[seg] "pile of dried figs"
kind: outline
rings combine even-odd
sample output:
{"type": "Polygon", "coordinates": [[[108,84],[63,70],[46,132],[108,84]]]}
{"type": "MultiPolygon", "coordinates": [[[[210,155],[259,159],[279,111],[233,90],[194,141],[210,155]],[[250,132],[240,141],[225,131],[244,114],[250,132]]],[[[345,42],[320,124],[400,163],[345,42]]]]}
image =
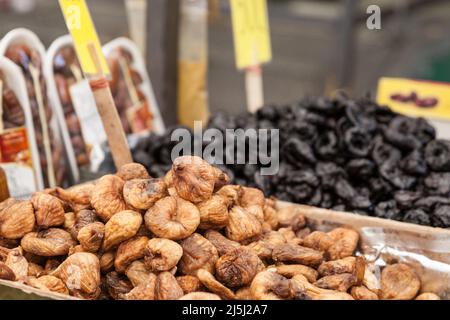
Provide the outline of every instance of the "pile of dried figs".
{"type": "Polygon", "coordinates": [[[277,211],[274,199],[266,199],[259,189],[228,184],[228,175],[197,157],[185,156],[176,159],[170,171],[162,178],[152,179],[143,166],[135,163],[123,166],[115,175],[105,175],[94,183],[76,186],[66,190],[59,188],[50,189],[34,194],[31,200],[22,201],[10,199],[0,203],[0,279],[20,281],[34,287],[86,299],[143,299],[156,300],[179,299],[426,299],[440,299],[436,294],[420,293],[421,281],[412,268],[400,263],[386,266],[379,275],[372,264],[356,254],[360,235],[353,229],[340,227],[328,232],[311,231],[299,207],[287,207],[277,211]]]}

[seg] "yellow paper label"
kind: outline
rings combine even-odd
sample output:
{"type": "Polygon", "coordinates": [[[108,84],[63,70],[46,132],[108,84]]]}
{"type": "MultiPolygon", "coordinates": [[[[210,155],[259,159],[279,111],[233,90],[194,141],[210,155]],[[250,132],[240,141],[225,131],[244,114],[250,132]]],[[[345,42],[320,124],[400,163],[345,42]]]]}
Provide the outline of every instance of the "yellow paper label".
{"type": "Polygon", "coordinates": [[[381,78],[378,85],[377,100],[379,104],[387,105],[397,112],[412,116],[417,116],[441,119],[450,119],[450,84],[429,81],[425,81],[397,78],[381,78]]]}
{"type": "Polygon", "coordinates": [[[268,18],[267,8],[267,4],[266,0],[231,0],[231,8],[233,29],[235,50],[236,64],[239,69],[241,69],[269,62],[272,57],[268,18]]]}
{"type": "Polygon", "coordinates": [[[101,46],[87,6],[85,0],[59,0],[60,4],[68,30],[71,34],[77,54],[79,60],[84,73],[90,75],[94,75],[101,72],[108,77],[110,73],[108,65],[102,52],[101,46]],[[99,60],[102,70],[97,70],[94,60],[88,46],[92,45],[99,60]]]}

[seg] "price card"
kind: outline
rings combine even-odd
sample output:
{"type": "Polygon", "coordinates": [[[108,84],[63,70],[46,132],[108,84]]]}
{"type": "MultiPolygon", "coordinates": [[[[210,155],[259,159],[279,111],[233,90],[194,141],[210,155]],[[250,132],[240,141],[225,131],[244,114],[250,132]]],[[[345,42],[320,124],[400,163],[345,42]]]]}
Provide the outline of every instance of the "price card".
{"type": "Polygon", "coordinates": [[[387,105],[397,112],[412,116],[420,116],[428,118],[441,119],[450,120],[450,84],[437,82],[397,78],[381,78],[378,85],[377,100],[379,104],[387,105]]]}
{"type": "Polygon", "coordinates": [[[268,18],[267,5],[266,0],[231,0],[231,9],[235,49],[236,63],[238,69],[242,69],[269,62],[272,57],[268,18]]]}
{"type": "Polygon", "coordinates": [[[110,74],[109,68],[102,52],[101,46],[87,6],[85,0],[59,0],[60,5],[66,22],[67,27],[72,36],[75,47],[83,72],[87,75],[95,75],[102,73],[107,76],[110,74]],[[90,51],[89,47],[90,45],[94,49],[99,60],[102,71],[97,69],[95,62],[90,51]]]}

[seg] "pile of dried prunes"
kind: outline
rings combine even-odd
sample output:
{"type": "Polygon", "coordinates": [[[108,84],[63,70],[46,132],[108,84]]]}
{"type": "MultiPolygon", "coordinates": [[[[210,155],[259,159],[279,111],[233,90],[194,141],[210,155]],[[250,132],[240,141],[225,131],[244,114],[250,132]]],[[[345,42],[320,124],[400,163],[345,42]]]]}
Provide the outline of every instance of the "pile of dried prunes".
{"type": "MultiPolygon", "coordinates": [[[[227,172],[234,183],[257,187],[263,190],[267,196],[273,196],[281,200],[407,222],[438,227],[450,228],[450,141],[436,139],[435,129],[424,119],[407,117],[394,112],[385,106],[380,106],[369,97],[354,100],[341,93],[331,100],[324,97],[306,98],[295,104],[277,106],[267,105],[254,114],[247,113],[235,116],[219,113],[212,116],[208,124],[208,128],[217,128],[223,132],[227,129],[247,128],[266,129],[280,129],[280,161],[278,174],[266,176],[260,174],[261,164],[231,164],[221,167],[227,172]]],[[[178,141],[171,141],[172,128],[163,136],[152,135],[138,142],[133,152],[135,160],[145,165],[153,176],[162,176],[171,166],[171,151],[178,141]]]]}

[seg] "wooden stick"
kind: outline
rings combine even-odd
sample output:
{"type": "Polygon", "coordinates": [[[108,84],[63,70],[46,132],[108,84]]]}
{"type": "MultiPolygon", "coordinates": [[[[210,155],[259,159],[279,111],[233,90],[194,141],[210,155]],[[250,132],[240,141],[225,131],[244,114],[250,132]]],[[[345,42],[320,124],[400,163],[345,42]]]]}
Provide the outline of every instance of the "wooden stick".
{"type": "Polygon", "coordinates": [[[132,79],[131,73],[128,65],[126,61],[123,57],[119,57],[119,63],[123,76],[124,74],[124,79],[129,92],[129,93],[132,103],[133,106],[137,106],[140,102],[138,94],[136,88],[132,79]]]}
{"type": "Polygon", "coordinates": [[[264,102],[263,93],[262,69],[260,65],[255,65],[257,66],[251,67],[246,69],[246,88],[247,102],[248,110],[253,113],[263,106],[264,102]]]}
{"type": "Polygon", "coordinates": [[[50,188],[56,187],[56,181],[51,148],[48,127],[46,114],[43,99],[39,78],[40,78],[40,72],[35,66],[30,63],[29,68],[32,78],[36,97],[36,101],[38,106],[38,111],[40,119],[44,146],[45,155],[47,162],[47,175],[50,188]]]}
{"type": "Polygon", "coordinates": [[[0,132],[2,132],[4,128],[3,119],[3,82],[4,81],[0,80],[0,132]]]}
{"type": "Polygon", "coordinates": [[[70,67],[71,71],[77,83],[82,81],[83,79],[82,73],[79,67],[74,63],[70,65],[70,67]]]}
{"type": "Polygon", "coordinates": [[[88,48],[97,70],[97,75],[95,79],[90,80],[90,85],[93,92],[99,114],[102,120],[103,126],[107,136],[109,145],[114,162],[117,169],[123,165],[132,162],[132,158],[124,131],[112,95],[109,84],[102,71],[100,60],[95,49],[94,44],[88,44],[88,48]]]}

